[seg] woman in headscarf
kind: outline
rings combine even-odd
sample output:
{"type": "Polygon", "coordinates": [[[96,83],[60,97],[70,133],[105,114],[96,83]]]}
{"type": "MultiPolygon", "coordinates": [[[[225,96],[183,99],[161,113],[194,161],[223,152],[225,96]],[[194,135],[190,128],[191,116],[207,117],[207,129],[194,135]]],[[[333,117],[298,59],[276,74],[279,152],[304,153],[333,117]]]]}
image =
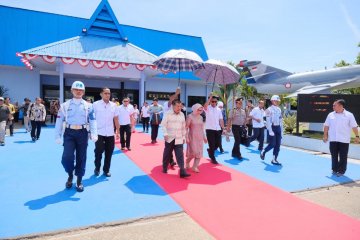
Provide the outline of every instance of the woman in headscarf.
{"type": "Polygon", "coordinates": [[[204,128],[204,122],[201,114],[203,111],[203,105],[197,103],[192,106],[192,113],[187,116],[186,123],[186,127],[187,131],[186,136],[187,147],[186,154],[186,168],[190,168],[190,163],[193,158],[194,160],[192,170],[195,172],[199,172],[198,166],[200,161],[200,158],[203,157],[203,144],[207,142],[206,136],[204,128]]]}

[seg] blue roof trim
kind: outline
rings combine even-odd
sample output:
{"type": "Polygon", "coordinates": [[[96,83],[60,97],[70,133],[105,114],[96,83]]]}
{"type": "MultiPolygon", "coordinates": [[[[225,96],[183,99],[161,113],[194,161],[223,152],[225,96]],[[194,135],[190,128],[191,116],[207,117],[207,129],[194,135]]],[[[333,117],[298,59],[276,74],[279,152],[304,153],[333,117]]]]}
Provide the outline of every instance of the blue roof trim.
{"type": "Polygon", "coordinates": [[[92,35],[106,37],[117,38],[126,41],[128,40],[117,19],[110,5],[107,0],[102,0],[93,14],[88,23],[85,29],[83,29],[83,35],[92,35]]]}

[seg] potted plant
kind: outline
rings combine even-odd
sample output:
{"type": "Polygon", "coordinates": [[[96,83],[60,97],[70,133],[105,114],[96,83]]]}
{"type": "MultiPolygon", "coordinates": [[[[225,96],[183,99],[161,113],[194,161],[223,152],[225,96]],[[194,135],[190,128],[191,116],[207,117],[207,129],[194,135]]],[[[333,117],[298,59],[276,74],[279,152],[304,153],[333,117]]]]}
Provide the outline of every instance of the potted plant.
{"type": "Polygon", "coordinates": [[[284,116],[283,120],[283,124],[285,132],[289,134],[292,134],[293,131],[296,127],[296,114],[289,114],[285,116],[284,116]]]}

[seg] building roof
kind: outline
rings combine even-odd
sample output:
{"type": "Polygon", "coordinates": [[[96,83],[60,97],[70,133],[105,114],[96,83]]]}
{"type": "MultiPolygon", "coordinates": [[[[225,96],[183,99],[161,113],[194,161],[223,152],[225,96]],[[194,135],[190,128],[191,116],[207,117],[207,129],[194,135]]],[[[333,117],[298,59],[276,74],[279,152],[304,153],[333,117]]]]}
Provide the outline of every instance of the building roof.
{"type": "MultiPolygon", "coordinates": [[[[5,21],[0,25],[0,39],[2,39],[2,43],[0,46],[0,65],[24,66],[15,55],[16,52],[21,52],[44,45],[51,43],[61,42],[65,39],[68,40],[80,35],[82,29],[88,27],[91,20],[54,14],[14,8],[10,7],[0,6],[0,14],[5,21]]],[[[128,42],[134,46],[145,50],[142,51],[158,55],[171,49],[186,49],[196,52],[203,60],[207,60],[208,57],[201,37],[197,37],[180,34],[166,32],[138,27],[119,24],[121,36],[118,38],[128,38],[128,42]]],[[[75,44],[76,40],[71,43],[75,44]]]]}
{"type": "Polygon", "coordinates": [[[62,57],[80,59],[95,60],[113,62],[120,62],[152,65],[156,58],[156,56],[130,43],[124,42],[123,40],[112,38],[108,38],[97,36],[78,36],[75,37],[30,49],[22,52],[22,53],[27,54],[62,57]]]}

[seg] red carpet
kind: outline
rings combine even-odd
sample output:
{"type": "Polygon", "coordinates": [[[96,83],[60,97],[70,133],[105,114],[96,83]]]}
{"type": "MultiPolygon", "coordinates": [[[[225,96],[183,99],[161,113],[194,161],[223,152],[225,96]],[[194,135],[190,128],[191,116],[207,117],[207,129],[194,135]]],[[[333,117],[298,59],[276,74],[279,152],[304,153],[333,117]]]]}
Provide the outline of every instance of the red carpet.
{"type": "MultiPolygon", "coordinates": [[[[169,170],[168,174],[161,173],[163,142],[155,144],[149,144],[150,136],[140,133],[134,133],[132,137],[132,151],[127,151],[126,155],[131,159],[169,194],[187,213],[205,229],[217,239],[289,239],[293,240],[318,239],[324,240],[337,239],[360,239],[360,221],[334,211],[300,199],[288,193],[236,171],[221,165],[210,164],[205,158],[201,160],[200,170],[198,174],[191,172],[192,176],[187,179],[179,179],[177,170],[169,170]]],[[[182,231],[178,229],[166,229],[170,231],[182,231]]]]}

